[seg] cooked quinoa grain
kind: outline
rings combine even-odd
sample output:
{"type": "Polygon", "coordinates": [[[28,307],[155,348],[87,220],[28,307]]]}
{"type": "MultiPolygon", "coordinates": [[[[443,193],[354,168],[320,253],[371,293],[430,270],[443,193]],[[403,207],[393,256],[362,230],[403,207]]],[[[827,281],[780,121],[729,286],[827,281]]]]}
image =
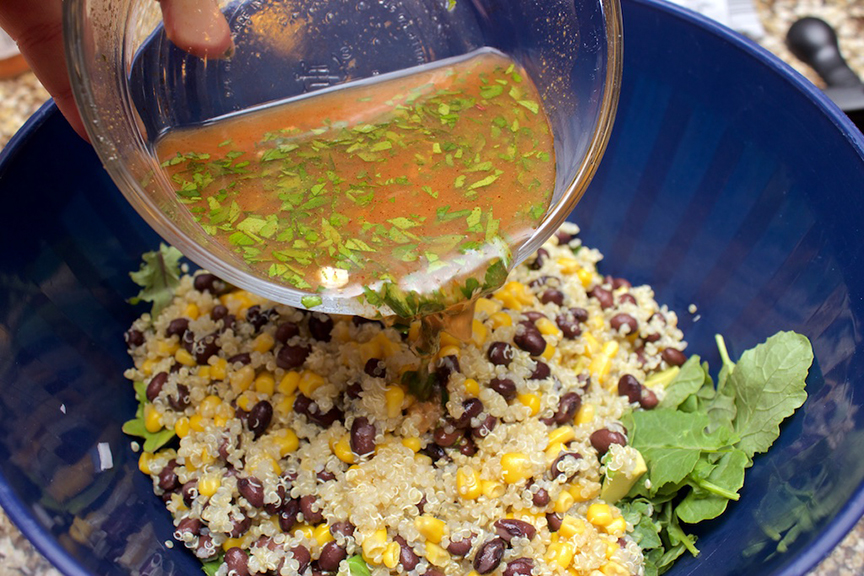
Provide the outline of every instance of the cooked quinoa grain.
{"type": "Polygon", "coordinates": [[[517,268],[497,294],[478,302],[470,342],[464,343],[444,332],[434,363],[434,394],[425,402],[414,397],[405,385],[421,362],[410,346],[419,331],[416,326],[403,333],[380,322],[293,309],[232,288],[206,272],[183,277],[171,305],[155,318],[143,314],[126,335],[134,366],[125,375],[147,389],[143,419],[149,433],[173,429],[179,439],[153,454],[143,452],[139,464],[174,517],[176,539],[204,561],[221,561],[218,576],[249,574],[349,574],[348,561],[359,554],[375,576],[390,574],[462,576],[466,574],[610,576],[642,574],[643,557],[617,507],[600,499],[604,473],[631,474],[642,459],[629,445],[620,418],[628,409],[652,409],[663,396],[662,386],[651,388],[649,376],[684,361],[684,344],[675,313],[656,303],[651,289],[597,273],[600,252],[580,245],[577,227],[568,224],[525,264],[517,268]]]}

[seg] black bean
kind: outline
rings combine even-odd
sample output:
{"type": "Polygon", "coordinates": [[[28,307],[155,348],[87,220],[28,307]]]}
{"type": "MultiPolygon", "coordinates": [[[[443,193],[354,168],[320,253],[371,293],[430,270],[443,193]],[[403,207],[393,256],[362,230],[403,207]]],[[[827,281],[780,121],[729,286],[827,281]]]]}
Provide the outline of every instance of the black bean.
{"type": "Polygon", "coordinates": [[[353,399],[360,399],[362,391],[362,387],[360,383],[355,382],[347,386],[345,394],[348,398],[353,399]]]}
{"type": "Polygon", "coordinates": [[[276,502],[264,503],[263,508],[268,514],[275,515],[281,510],[285,503],[286,492],[285,485],[279,484],[276,489],[277,495],[278,500],[276,502]]]}
{"type": "Polygon", "coordinates": [[[434,461],[432,462],[437,462],[443,459],[450,460],[443,448],[435,443],[428,443],[420,452],[430,457],[434,461]]]}
{"type": "Polygon", "coordinates": [[[227,314],[222,320],[222,324],[220,332],[223,332],[233,328],[236,322],[236,317],[232,314],[227,314]]]}
{"type": "Polygon", "coordinates": [[[209,292],[213,294],[219,294],[224,291],[226,287],[224,282],[214,275],[210,273],[202,273],[196,275],[193,282],[194,288],[200,292],[209,292]]]}
{"type": "Polygon", "coordinates": [[[237,480],[237,487],[239,492],[253,507],[258,508],[263,507],[264,501],[264,487],[262,482],[258,479],[254,477],[242,477],[237,480]]]}
{"type": "Polygon", "coordinates": [[[532,373],[529,377],[530,380],[542,380],[548,378],[551,374],[551,370],[549,366],[544,362],[538,360],[532,373]]]}
{"type": "Polygon", "coordinates": [[[661,336],[659,333],[649,333],[651,334],[646,334],[643,338],[646,342],[650,342],[652,343],[657,341],[660,340],[661,336]]]}
{"type": "Polygon", "coordinates": [[[494,523],[496,534],[506,541],[509,544],[513,538],[522,538],[533,539],[536,533],[536,529],[528,522],[516,519],[501,519],[494,523]]]}
{"type": "Polygon", "coordinates": [[[563,518],[559,515],[554,513],[546,513],[547,524],[551,532],[556,532],[561,528],[563,518]]]}
{"type": "Polygon", "coordinates": [[[164,491],[168,492],[176,490],[180,485],[178,477],[175,471],[177,464],[176,460],[172,458],[160,472],[158,476],[159,480],[159,487],[164,491]]]}
{"type": "Polygon", "coordinates": [[[423,514],[425,511],[425,505],[427,504],[427,500],[425,494],[420,497],[421,498],[416,505],[419,514],[423,514]]]}
{"type": "Polygon", "coordinates": [[[427,568],[423,574],[423,576],[445,576],[445,573],[441,570],[433,566],[427,567],[427,568]]]}
{"type": "Polygon", "coordinates": [[[498,567],[504,555],[506,544],[501,538],[494,538],[484,543],[480,548],[475,556],[473,563],[474,568],[480,575],[490,573],[498,567]]]}
{"type": "Polygon", "coordinates": [[[485,438],[494,429],[497,424],[498,420],[497,418],[491,415],[487,415],[486,417],[478,427],[472,429],[472,435],[476,438],[485,438]]]}
{"type": "Polygon", "coordinates": [[[595,287],[588,292],[588,296],[597,299],[602,309],[608,309],[614,305],[614,297],[611,291],[596,285],[595,287]]]}
{"type": "Polygon", "coordinates": [[[629,402],[638,402],[642,394],[642,385],[635,377],[629,374],[625,374],[619,378],[617,390],[619,396],[626,396],[629,402]]]}
{"type": "Polygon", "coordinates": [[[171,321],[165,331],[166,337],[177,336],[181,339],[183,335],[188,329],[189,319],[185,318],[176,318],[171,321]]]}
{"type": "Polygon", "coordinates": [[[548,250],[541,248],[536,252],[536,257],[528,267],[532,270],[539,270],[543,265],[546,260],[549,256],[548,250]]]}
{"type": "Polygon", "coordinates": [[[334,326],[334,322],[330,316],[322,313],[314,313],[310,316],[308,324],[310,332],[313,338],[319,341],[325,342],[329,342],[331,338],[331,333],[334,326]]]}
{"type": "Polygon", "coordinates": [[[461,438],[457,444],[460,453],[464,455],[469,457],[475,455],[477,451],[476,445],[470,435],[470,431],[462,438],[461,438]]]}
{"type": "Polygon", "coordinates": [[[326,428],[331,426],[334,422],[343,418],[343,413],[335,406],[325,413],[321,413],[316,403],[312,401],[307,397],[299,393],[294,403],[294,411],[305,416],[312,422],[326,428]]]}
{"type": "Polygon", "coordinates": [[[468,555],[472,549],[474,536],[476,535],[472,534],[459,541],[451,541],[447,547],[447,551],[451,554],[455,556],[463,557],[468,555]]]}
{"type": "Polygon", "coordinates": [[[450,376],[453,372],[458,373],[461,371],[458,359],[455,355],[448,355],[448,356],[441,358],[438,362],[436,369],[436,375],[439,385],[446,386],[450,376]]]}
{"type": "Polygon", "coordinates": [[[176,411],[183,411],[190,403],[190,393],[188,387],[182,384],[177,384],[177,394],[168,397],[169,405],[176,411]]]}
{"type": "Polygon", "coordinates": [[[374,378],[386,378],[386,365],[382,360],[375,358],[370,358],[366,363],[364,367],[364,372],[368,375],[374,378]]]}
{"type": "Polygon", "coordinates": [[[238,547],[233,547],[226,551],[224,558],[224,561],[229,571],[232,576],[249,576],[248,563],[248,557],[245,551],[238,547]]]}
{"type": "Polygon", "coordinates": [[[545,314],[538,311],[531,310],[523,312],[523,316],[532,323],[536,323],[536,321],[542,318],[548,318],[545,314]]]}
{"type": "Polygon", "coordinates": [[[210,312],[210,316],[212,320],[217,321],[221,320],[226,317],[228,313],[228,309],[223,305],[219,304],[215,306],[210,312]]]}
{"type": "Polygon", "coordinates": [[[186,331],[182,336],[180,340],[181,345],[185,350],[191,354],[193,352],[195,344],[195,337],[194,332],[190,331],[186,331]]]}
{"type": "Polygon", "coordinates": [[[555,423],[560,424],[572,423],[574,416],[581,406],[582,402],[581,396],[577,393],[572,391],[564,394],[560,399],[558,409],[554,417],[555,423]]]}
{"type": "Polygon", "coordinates": [[[238,538],[247,532],[250,527],[251,527],[252,519],[247,516],[244,511],[239,518],[235,517],[232,517],[232,530],[228,533],[231,538],[238,538]]]}
{"type": "Polygon", "coordinates": [[[273,408],[269,401],[265,400],[261,400],[253,406],[249,413],[247,424],[248,429],[253,433],[256,439],[260,437],[265,432],[271,421],[273,416],[273,408]]]}
{"type": "Polygon", "coordinates": [[[183,540],[183,536],[187,534],[196,535],[200,533],[202,526],[202,522],[196,518],[187,517],[180,521],[177,526],[174,533],[174,537],[179,540],[183,540]]]}
{"type": "Polygon", "coordinates": [[[553,276],[543,275],[533,280],[529,283],[529,287],[533,288],[537,288],[546,285],[550,280],[554,278],[553,276]]]}
{"type": "Polygon", "coordinates": [[[409,572],[415,568],[419,562],[419,557],[414,552],[407,542],[402,536],[396,535],[393,540],[398,543],[400,547],[400,563],[405,571],[409,572]]]}
{"type": "Polygon", "coordinates": [[[311,347],[305,344],[289,345],[286,344],[280,348],[277,354],[276,361],[277,367],[287,370],[301,367],[311,352],[311,347]]]}
{"type": "Polygon", "coordinates": [[[339,564],[347,557],[346,549],[341,546],[335,540],[326,543],[322,548],[318,560],[318,564],[321,569],[327,571],[335,571],[339,568],[339,564]]]}
{"type": "Polygon", "coordinates": [[[532,503],[536,506],[540,507],[544,507],[548,505],[550,501],[550,497],[547,490],[540,488],[533,495],[532,499],[532,503]]]}
{"type": "Polygon", "coordinates": [[[305,522],[309,524],[317,524],[323,521],[324,517],[320,510],[315,510],[318,499],[316,495],[308,495],[300,497],[300,509],[303,514],[305,522]]]}
{"type": "Polygon", "coordinates": [[[311,555],[308,549],[304,545],[300,545],[291,549],[291,552],[294,558],[298,563],[298,574],[302,574],[310,564],[311,559],[311,555]]]}
{"type": "Polygon", "coordinates": [[[517,391],[515,383],[510,378],[494,378],[489,382],[489,387],[502,396],[505,400],[509,401],[513,399],[517,396],[517,391]]]}
{"type": "Polygon", "coordinates": [[[629,303],[637,306],[637,299],[631,294],[626,292],[619,295],[618,298],[619,303],[629,303]]]}
{"type": "Polygon", "coordinates": [[[672,348],[665,348],[661,353],[662,359],[672,366],[679,366],[683,365],[686,361],[686,357],[684,353],[679,350],[672,348]]]}
{"type": "Polygon", "coordinates": [[[651,410],[657,407],[659,401],[655,393],[651,390],[647,388],[643,388],[642,395],[639,401],[641,407],[645,410],[651,410]]]}
{"type": "Polygon", "coordinates": [[[546,289],[540,296],[540,301],[545,304],[552,303],[559,305],[563,305],[564,301],[564,293],[559,290],[555,289],[546,289]]]}
{"type": "Polygon", "coordinates": [[[126,343],[128,348],[134,348],[144,344],[145,340],[144,334],[139,330],[131,328],[124,333],[124,339],[126,343]]]}
{"type": "MultiPolygon", "coordinates": [[[[562,468],[562,465],[568,460],[578,460],[582,458],[581,454],[573,452],[564,452],[555,459],[550,467],[551,480],[555,480],[566,474],[562,468]]],[[[575,478],[576,474],[575,473],[568,476],[565,481],[570,482],[575,478]]]]}
{"type": "Polygon", "coordinates": [[[626,326],[627,329],[626,334],[636,334],[638,330],[638,321],[632,316],[625,313],[620,313],[613,316],[610,320],[610,325],[613,330],[620,332],[622,328],[626,326]]]}
{"type": "Polygon", "coordinates": [[[274,336],[275,340],[283,344],[284,344],[291,338],[299,335],[300,331],[297,324],[289,321],[280,324],[277,328],[274,336]]]}
{"type": "Polygon", "coordinates": [[[251,364],[251,355],[247,352],[243,352],[245,353],[240,353],[228,358],[227,363],[232,365],[238,363],[242,365],[246,365],[251,364]]]}
{"type": "Polygon", "coordinates": [[[325,469],[318,472],[316,476],[320,481],[325,482],[335,480],[336,477],[335,474],[325,469]]]}
{"type": "Polygon", "coordinates": [[[592,433],[590,437],[590,443],[597,451],[600,456],[604,455],[608,452],[609,448],[612,444],[618,444],[624,446],[627,444],[627,440],[625,436],[619,432],[613,431],[603,428],[592,433]]]}
{"type": "Polygon", "coordinates": [[[375,425],[370,423],[366,417],[358,417],[353,421],[350,433],[350,442],[351,450],[359,456],[364,456],[372,453],[375,448],[375,443],[376,429],[375,425]]]}
{"type": "Polygon", "coordinates": [[[454,425],[458,428],[463,429],[470,426],[470,421],[481,413],[484,408],[483,404],[478,398],[470,398],[462,403],[463,411],[462,415],[454,421],[454,425]]]}
{"type": "Polygon", "coordinates": [[[195,552],[196,557],[202,560],[208,560],[215,557],[217,553],[217,549],[210,534],[203,534],[198,537],[198,541],[195,552]]]}
{"type": "Polygon", "coordinates": [[[581,335],[581,328],[578,323],[578,322],[570,318],[565,314],[560,314],[556,316],[556,324],[561,331],[563,336],[568,339],[573,339],[581,335]]]}
{"type": "Polygon", "coordinates": [[[626,288],[628,289],[632,287],[632,284],[627,280],[623,278],[617,278],[607,277],[606,281],[612,285],[613,289],[626,288]]]}
{"type": "Polygon", "coordinates": [[[364,318],[360,316],[352,316],[352,323],[356,326],[362,326],[368,324],[375,324],[382,328],[383,330],[384,326],[382,321],[364,318]]]}
{"type": "Polygon", "coordinates": [[[514,338],[514,343],[521,349],[533,356],[537,356],[543,353],[546,347],[546,342],[539,330],[532,324],[527,323],[520,323],[516,330],[514,338]]]}
{"type": "Polygon", "coordinates": [[[181,494],[183,498],[184,503],[187,507],[191,507],[194,502],[195,498],[197,498],[199,494],[197,488],[197,480],[191,480],[182,485],[181,494]]]}
{"type": "Polygon", "coordinates": [[[452,446],[457,442],[462,435],[461,431],[457,429],[452,421],[448,420],[436,428],[433,434],[433,441],[439,446],[444,448],[452,446]]]}
{"type": "Polygon", "coordinates": [[[164,372],[160,372],[152,377],[146,388],[146,398],[152,402],[159,394],[168,378],[168,374],[164,372]]]}
{"type": "Polygon", "coordinates": [[[341,535],[346,538],[353,536],[355,530],[355,526],[346,520],[347,521],[341,521],[331,524],[329,529],[331,533],[334,537],[341,535]]]}
{"type": "Polygon", "coordinates": [[[513,359],[514,355],[513,348],[507,343],[498,341],[491,344],[487,352],[487,357],[490,362],[495,365],[499,365],[508,366],[513,359]]]}
{"type": "Polygon", "coordinates": [[[568,310],[575,320],[581,323],[587,321],[589,316],[587,311],[583,308],[575,307],[568,310]]]}
{"type": "Polygon", "coordinates": [[[211,333],[195,341],[192,352],[198,365],[207,365],[209,358],[218,353],[219,349],[219,346],[216,341],[218,337],[218,333],[211,333]]]}
{"type": "Polygon", "coordinates": [[[503,572],[503,576],[531,576],[534,565],[533,559],[522,557],[509,562],[503,572]]]}
{"type": "Polygon", "coordinates": [[[559,245],[567,245],[573,240],[574,236],[566,232],[558,230],[555,234],[555,236],[558,241],[559,245]]]}
{"type": "Polygon", "coordinates": [[[278,512],[278,523],[283,532],[289,532],[296,522],[300,511],[300,505],[297,499],[285,498],[282,508],[278,512]]]}

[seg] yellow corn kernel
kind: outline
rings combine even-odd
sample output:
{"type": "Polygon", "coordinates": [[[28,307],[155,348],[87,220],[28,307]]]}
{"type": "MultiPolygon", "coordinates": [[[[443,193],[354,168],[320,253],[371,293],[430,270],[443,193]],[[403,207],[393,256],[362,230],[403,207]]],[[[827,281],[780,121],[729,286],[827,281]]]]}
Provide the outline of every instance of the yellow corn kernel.
{"type": "Polygon", "coordinates": [[[221,487],[221,479],[215,476],[206,476],[198,479],[197,487],[199,494],[206,497],[212,496],[221,487]]]}
{"type": "Polygon", "coordinates": [[[554,508],[553,508],[556,513],[562,514],[568,511],[572,507],[575,502],[575,500],[569,492],[562,490],[559,495],[554,504],[554,508]]]}
{"type": "Polygon", "coordinates": [[[505,289],[510,291],[519,301],[522,305],[532,304],[534,301],[534,296],[529,289],[524,283],[517,281],[512,281],[505,284],[505,289]]]}
{"type": "Polygon", "coordinates": [[[623,517],[618,517],[611,521],[605,528],[606,532],[611,535],[617,538],[621,537],[625,534],[627,526],[626,521],[623,517]]]}
{"type": "Polygon", "coordinates": [[[206,427],[206,423],[204,417],[199,414],[195,414],[189,418],[189,424],[191,429],[199,432],[203,431],[206,427]]]}
{"type": "Polygon", "coordinates": [[[227,551],[232,548],[235,547],[241,548],[243,543],[243,538],[228,538],[222,545],[223,551],[227,551]]]}
{"type": "Polygon", "coordinates": [[[401,548],[397,542],[390,542],[382,555],[382,563],[388,568],[392,570],[397,566],[400,560],[401,548]]]}
{"type": "Polygon", "coordinates": [[[548,564],[554,563],[562,568],[566,568],[572,560],[574,553],[572,545],[566,542],[553,542],[548,546],[544,557],[548,564]]]}
{"type": "Polygon", "coordinates": [[[563,334],[555,323],[551,320],[547,318],[541,318],[536,321],[536,326],[542,334],[547,335],[555,335],[559,337],[563,334]]]}
{"type": "Polygon", "coordinates": [[[162,429],[163,426],[162,421],[162,417],[153,404],[149,403],[145,405],[144,414],[144,422],[146,430],[151,433],[155,433],[162,429]]]}
{"type": "Polygon", "coordinates": [[[308,524],[304,523],[299,523],[292,527],[292,532],[295,536],[299,532],[305,537],[309,539],[314,539],[314,527],[308,524]]]}
{"type": "Polygon", "coordinates": [[[501,289],[493,294],[493,298],[501,303],[505,309],[522,310],[522,305],[518,299],[507,290],[501,289]]]}
{"type": "Polygon", "coordinates": [[[450,558],[449,553],[437,544],[429,541],[425,542],[425,558],[432,564],[439,567],[446,565],[450,558]]]}
{"type": "Polygon", "coordinates": [[[173,341],[174,342],[162,340],[157,343],[157,351],[160,355],[165,356],[172,356],[180,347],[179,342],[173,341]]]}
{"type": "Polygon", "coordinates": [[[349,464],[353,464],[355,462],[355,458],[350,446],[350,434],[346,433],[337,441],[331,447],[334,454],[342,461],[349,464]]]}
{"type": "Polygon", "coordinates": [[[213,417],[222,403],[222,399],[214,395],[208,395],[199,405],[197,411],[203,416],[209,418],[213,417]]]}
{"type": "Polygon", "coordinates": [[[486,298],[479,298],[476,303],[475,308],[475,313],[479,313],[481,312],[486,313],[490,317],[497,313],[501,310],[501,305],[493,300],[486,298]]]}
{"type": "Polygon", "coordinates": [[[289,414],[293,411],[293,407],[296,396],[293,394],[284,397],[275,404],[275,408],[280,414],[285,415],[289,414]]]}
{"type": "Polygon", "coordinates": [[[402,407],[405,397],[405,392],[398,386],[390,386],[385,389],[385,404],[388,418],[396,418],[400,416],[402,411],[402,407]]]}
{"type": "Polygon", "coordinates": [[[387,533],[386,529],[380,529],[375,531],[364,539],[361,546],[363,559],[368,563],[373,564],[378,564],[380,557],[387,548],[387,533]]]}
{"type": "Polygon", "coordinates": [[[575,535],[581,534],[586,530],[583,520],[567,515],[562,518],[561,526],[558,531],[559,535],[564,538],[570,538],[575,535]]]}
{"type": "Polygon", "coordinates": [[[436,358],[444,358],[448,356],[454,356],[457,358],[461,358],[461,351],[459,347],[455,345],[448,345],[440,348],[436,358]]]}
{"type": "Polygon", "coordinates": [[[545,454],[548,461],[552,461],[559,456],[562,451],[564,451],[565,445],[561,442],[555,442],[549,444],[545,450],[545,454]]]}
{"type": "Polygon", "coordinates": [[[446,526],[445,522],[432,516],[424,515],[415,518],[414,523],[417,529],[427,540],[436,544],[439,544],[445,534],[446,526]]]}
{"type": "Polygon", "coordinates": [[[196,359],[184,348],[179,348],[174,352],[174,357],[178,363],[189,367],[197,365],[196,359]]]}
{"type": "Polygon", "coordinates": [[[289,428],[285,428],[274,434],[273,440],[275,445],[279,451],[280,457],[284,457],[288,454],[296,451],[299,446],[299,440],[295,432],[289,428]]]}
{"type": "Polygon", "coordinates": [[[525,454],[519,453],[505,453],[501,458],[502,476],[504,481],[509,484],[513,484],[520,483],[532,476],[533,472],[529,458],[525,454]]]}
{"type": "Polygon", "coordinates": [[[252,349],[260,353],[265,353],[271,350],[275,343],[274,337],[270,334],[265,332],[258,335],[252,342],[252,349]]]}
{"type": "Polygon", "coordinates": [[[571,486],[568,490],[577,502],[585,502],[599,497],[601,487],[599,483],[591,483],[586,486],[575,485],[571,486]]]}
{"type": "Polygon", "coordinates": [[[630,572],[624,567],[618,563],[613,561],[609,561],[600,568],[600,570],[604,576],[629,576],[630,572]]]}
{"type": "Polygon", "coordinates": [[[194,303],[189,302],[186,306],[182,315],[192,320],[196,320],[200,316],[200,312],[198,306],[194,303]]]}
{"type": "Polygon", "coordinates": [[[293,394],[297,389],[300,379],[300,374],[295,371],[290,371],[284,374],[277,387],[277,390],[281,393],[286,395],[293,394]]]}
{"type": "Polygon", "coordinates": [[[140,368],[141,372],[145,375],[151,375],[156,362],[151,359],[146,359],[142,364],[140,368]]]}
{"type": "Polygon", "coordinates": [[[401,439],[401,444],[416,453],[419,452],[422,447],[422,444],[420,439],[416,437],[405,437],[401,439]]]}
{"type": "Polygon", "coordinates": [[[473,500],[477,499],[482,493],[482,485],[479,474],[476,470],[468,467],[461,467],[457,470],[456,479],[456,485],[458,494],[464,499],[473,500]]]}
{"type": "Polygon", "coordinates": [[[612,361],[617,354],[620,345],[615,341],[610,341],[605,344],[600,354],[593,358],[589,367],[589,371],[596,376],[601,383],[604,381],[610,370],[612,361]]]}
{"type": "Polygon", "coordinates": [[[197,370],[197,377],[207,380],[211,379],[211,368],[208,364],[208,366],[199,366],[197,370]]]}
{"type": "Polygon", "coordinates": [[[614,555],[619,549],[620,547],[617,542],[617,539],[612,541],[607,541],[606,544],[605,555],[607,560],[611,559],[614,555]]]}
{"type": "Polygon", "coordinates": [[[237,406],[244,410],[248,412],[252,407],[256,401],[256,399],[250,392],[245,392],[238,396],[236,400],[237,406]]]}
{"type": "Polygon", "coordinates": [[[486,340],[488,334],[488,330],[484,324],[475,318],[472,322],[472,333],[471,340],[477,347],[481,347],[486,340]]]}
{"type": "Polygon", "coordinates": [[[211,379],[216,380],[224,380],[226,376],[227,372],[227,361],[223,358],[216,358],[215,362],[210,365],[210,375],[211,379]]]}
{"type": "Polygon", "coordinates": [[[586,332],[582,333],[582,338],[585,344],[585,354],[590,357],[598,353],[600,349],[600,344],[591,332],[586,332]]]}
{"type": "Polygon", "coordinates": [[[250,293],[244,290],[236,290],[220,297],[222,304],[228,308],[229,312],[237,316],[245,316],[245,312],[250,307],[256,303],[256,301],[250,293]]]}
{"type": "Polygon", "coordinates": [[[480,388],[479,383],[475,380],[471,378],[466,378],[463,384],[465,391],[467,395],[473,397],[477,397],[480,392],[480,388]]]}
{"type": "Polygon", "coordinates": [[[266,454],[261,454],[255,457],[248,458],[246,464],[246,469],[250,474],[259,478],[264,478],[268,472],[277,475],[281,474],[282,470],[278,462],[272,457],[266,454]]]}
{"type": "Polygon", "coordinates": [[[531,411],[530,416],[536,416],[539,411],[541,403],[541,399],[537,394],[531,393],[525,393],[523,394],[519,394],[517,397],[521,404],[528,407],[531,411]]]}
{"type": "Polygon", "coordinates": [[[420,453],[416,453],[414,457],[415,462],[422,466],[432,466],[432,461],[430,457],[424,454],[420,453]]]}
{"type": "Polygon", "coordinates": [[[256,377],[254,381],[254,387],[257,392],[269,396],[273,394],[275,389],[275,378],[270,372],[264,372],[256,377]]]}
{"type": "Polygon", "coordinates": [[[310,371],[303,371],[298,383],[298,387],[302,394],[308,397],[310,397],[315,390],[326,384],[326,380],[321,376],[314,372],[310,371]]]}
{"type": "Polygon", "coordinates": [[[502,311],[491,315],[490,319],[492,322],[494,328],[507,327],[512,326],[512,318],[506,313],[502,311]]]}
{"type": "Polygon", "coordinates": [[[504,495],[506,488],[499,482],[491,480],[483,480],[481,483],[482,494],[491,499],[499,498],[504,495]]]}
{"type": "Polygon", "coordinates": [[[472,570],[466,575],[469,576],[480,576],[478,572],[474,570],[472,570]]]}
{"type": "Polygon", "coordinates": [[[147,475],[150,475],[150,465],[154,457],[152,453],[146,452],[142,452],[139,458],[138,463],[138,467],[141,472],[147,475]]]}
{"type": "Polygon", "coordinates": [[[224,416],[220,415],[218,415],[213,419],[215,427],[221,428],[227,425],[227,423],[229,419],[224,416]]]}
{"type": "Polygon", "coordinates": [[[233,391],[238,394],[248,389],[254,380],[255,376],[255,372],[251,365],[243,365],[240,369],[233,372],[229,377],[230,383],[233,391]]]}
{"type": "Polygon", "coordinates": [[[439,342],[441,350],[448,347],[453,347],[460,348],[463,342],[451,334],[447,332],[441,332],[439,338],[439,342]]]}
{"type": "Polygon", "coordinates": [[[575,272],[576,274],[582,284],[584,288],[588,288],[593,281],[593,274],[588,270],[581,268],[575,272]]]}
{"type": "Polygon", "coordinates": [[[542,358],[548,361],[555,355],[556,347],[549,343],[547,343],[543,353],[541,355],[542,358]]]}
{"type": "Polygon", "coordinates": [[[577,425],[582,425],[590,423],[593,419],[595,415],[596,410],[594,405],[590,403],[584,403],[579,409],[574,419],[574,423],[577,425]]]}
{"type": "Polygon", "coordinates": [[[569,442],[575,438],[575,433],[572,427],[564,425],[566,426],[560,426],[549,433],[548,438],[550,444],[557,443],[565,443],[569,442]]]}
{"type": "Polygon", "coordinates": [[[591,505],[590,505],[586,515],[587,520],[592,524],[603,527],[608,526],[613,520],[610,508],[606,503],[596,503],[591,505]]]}
{"type": "Polygon", "coordinates": [[[315,527],[313,532],[313,536],[317,543],[322,546],[328,542],[334,540],[334,538],[330,531],[330,527],[326,523],[322,523],[315,527]]]}
{"type": "Polygon", "coordinates": [[[572,274],[577,273],[582,269],[579,263],[576,259],[569,257],[559,257],[556,261],[563,274],[572,274]]]}
{"type": "Polygon", "coordinates": [[[182,439],[188,435],[190,431],[190,426],[189,419],[185,417],[180,417],[175,423],[174,431],[177,436],[182,439]]]}

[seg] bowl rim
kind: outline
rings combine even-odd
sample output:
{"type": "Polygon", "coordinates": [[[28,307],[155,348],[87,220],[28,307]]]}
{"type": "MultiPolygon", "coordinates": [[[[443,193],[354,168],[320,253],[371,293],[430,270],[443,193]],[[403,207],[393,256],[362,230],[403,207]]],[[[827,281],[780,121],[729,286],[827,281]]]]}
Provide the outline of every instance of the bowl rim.
{"type": "MultiPolygon", "coordinates": [[[[782,77],[812,102],[820,113],[832,123],[851,146],[864,158],[864,135],[832,101],[812,83],[775,55],[751,40],[718,23],[690,10],[663,0],[621,0],[622,9],[630,2],[660,12],[704,30],[724,41],[747,56],[762,61],[771,72],[782,77]]],[[[35,516],[15,494],[3,475],[0,472],[0,504],[9,518],[38,551],[65,576],[92,576],[78,562],[42,525],[35,516]]],[[[813,540],[809,546],[797,552],[779,572],[777,576],[803,576],[831,553],[864,514],[864,480],[858,487],[827,528],[813,540]]],[[[59,113],[54,100],[49,100],[33,114],[0,152],[0,178],[19,152],[25,142],[44,124],[59,113]]]]}

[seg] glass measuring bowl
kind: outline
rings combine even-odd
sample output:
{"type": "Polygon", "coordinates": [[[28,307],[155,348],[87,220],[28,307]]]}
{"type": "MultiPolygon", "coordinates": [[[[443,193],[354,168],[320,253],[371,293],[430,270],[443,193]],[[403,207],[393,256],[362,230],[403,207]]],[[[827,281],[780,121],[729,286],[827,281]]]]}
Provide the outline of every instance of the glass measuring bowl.
{"type": "MultiPolygon", "coordinates": [[[[157,3],[147,0],[70,0],[64,4],[65,41],[73,89],[93,145],[118,188],[152,227],[190,259],[236,285],[277,301],[300,307],[307,293],[258,273],[206,233],[180,203],[154,152],[154,142],[168,129],[199,125],[209,120],[325,88],[467,54],[483,47],[495,48],[521,65],[537,87],[555,139],[556,183],[549,208],[531,237],[515,249],[514,264],[526,259],[564,221],[584,191],[603,154],[613,121],[621,75],[621,39],[620,12],[617,0],[377,0],[249,0],[245,2],[219,2],[232,30],[236,51],[229,60],[207,60],[185,54],[166,40],[157,3]]],[[[326,290],[316,311],[369,316],[393,312],[384,304],[377,308],[338,290],[326,290]]]]}

